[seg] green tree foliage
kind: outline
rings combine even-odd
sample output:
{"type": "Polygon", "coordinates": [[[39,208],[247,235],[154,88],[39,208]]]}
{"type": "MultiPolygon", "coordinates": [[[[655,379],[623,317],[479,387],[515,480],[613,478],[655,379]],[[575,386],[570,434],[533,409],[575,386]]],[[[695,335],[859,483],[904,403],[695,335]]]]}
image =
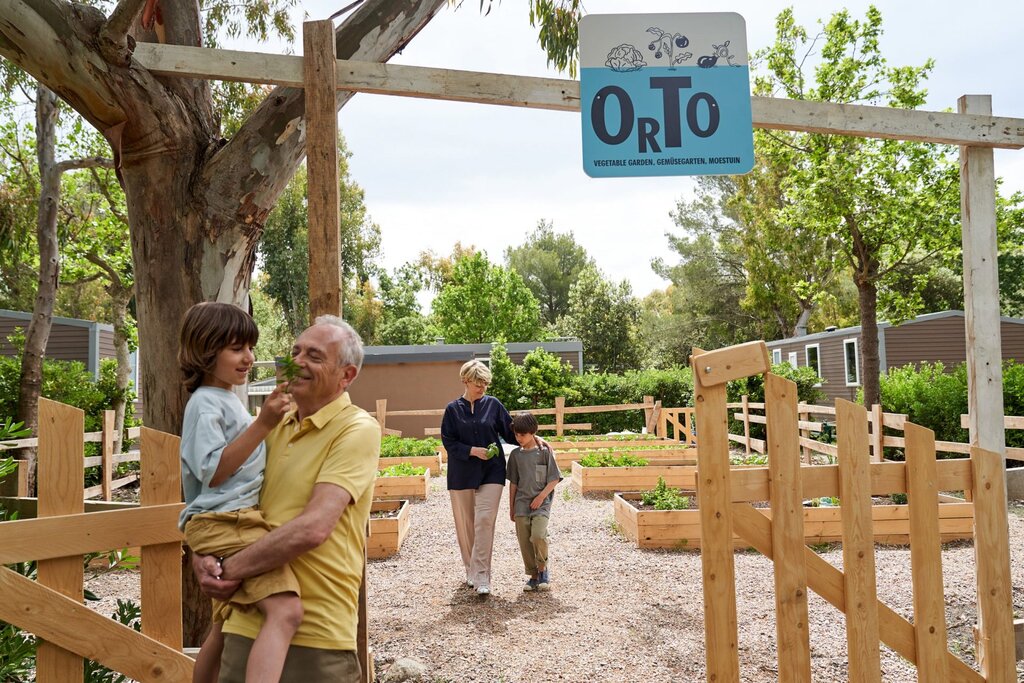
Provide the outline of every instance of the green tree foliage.
{"type": "Polygon", "coordinates": [[[429,319],[419,314],[414,314],[405,317],[386,319],[378,326],[375,343],[382,345],[420,345],[432,343],[440,336],[440,332],[429,319]]]}
{"type": "MultiPolygon", "coordinates": [[[[257,361],[269,361],[281,356],[289,356],[294,338],[288,325],[285,314],[280,305],[265,292],[268,276],[264,273],[260,273],[254,279],[249,293],[252,314],[260,333],[255,352],[257,361]]],[[[258,379],[265,379],[274,376],[274,368],[258,368],[256,375],[258,379]]]]}
{"type": "Polygon", "coordinates": [[[528,401],[529,407],[540,408],[553,407],[556,396],[564,396],[568,405],[575,404],[579,398],[579,392],[574,386],[574,381],[577,376],[569,363],[561,359],[558,355],[548,352],[540,347],[528,352],[523,361],[520,378],[521,390],[528,401]]]}
{"type": "Polygon", "coordinates": [[[536,340],[540,332],[539,307],[536,299],[516,272],[490,263],[484,254],[476,253],[470,256],[463,256],[455,262],[451,278],[434,300],[433,305],[434,322],[447,343],[482,343],[502,339],[515,342],[536,340]]]}
{"type": "Polygon", "coordinates": [[[520,275],[540,304],[543,321],[552,326],[569,311],[569,290],[583,268],[594,263],[585,249],[576,242],[572,233],[559,234],[554,232],[553,224],[542,220],[521,246],[507,248],[505,252],[506,264],[520,275]]]}
{"type": "MultiPolygon", "coordinates": [[[[103,410],[113,410],[115,402],[119,398],[131,405],[135,398],[134,391],[118,389],[116,379],[116,363],[111,359],[103,359],[100,364],[100,378],[98,382],[82,363],[75,361],[60,361],[46,359],[43,364],[42,396],[83,410],[85,414],[85,431],[98,431],[102,429],[103,410]]],[[[0,356],[0,415],[13,415],[16,405],[21,359],[17,356],[0,356]]],[[[126,418],[127,426],[137,424],[132,419],[126,418]]]]}
{"type": "MultiPolygon", "coordinates": [[[[292,335],[297,336],[309,323],[308,278],[308,220],[306,200],[308,181],[305,167],[300,166],[268,217],[259,251],[261,269],[269,275],[264,291],[281,306],[292,335]]],[[[364,201],[364,191],[349,177],[348,160],[351,155],[344,146],[344,141],[339,141],[339,174],[342,278],[345,302],[343,308],[346,319],[352,322],[348,308],[352,305],[354,316],[357,312],[364,332],[369,331],[372,337],[372,309],[367,307],[365,297],[369,294],[366,285],[377,269],[375,262],[380,251],[380,228],[369,219],[364,201]]]]}
{"type": "Polygon", "coordinates": [[[530,408],[523,384],[521,368],[513,363],[509,357],[504,343],[493,344],[490,355],[490,368],[492,375],[492,380],[487,392],[502,402],[508,410],[512,411],[530,408]]]}
{"type": "Polygon", "coordinates": [[[941,362],[922,363],[919,369],[912,365],[891,369],[881,381],[881,404],[884,411],[907,414],[910,421],[933,430],[937,440],[967,442],[968,432],[960,427],[960,415],[968,413],[967,374],[965,364],[961,364],[948,373],[941,362]]]}
{"type": "Polygon", "coordinates": [[[561,325],[564,330],[584,343],[584,363],[602,372],[621,372],[638,367],[641,359],[639,328],[641,305],[633,295],[628,281],[624,280],[617,284],[605,279],[597,267],[589,266],[580,272],[579,279],[571,286],[569,298],[569,311],[561,325]]]}
{"type": "MultiPolygon", "coordinates": [[[[877,302],[879,285],[904,268],[957,249],[959,199],[957,169],[945,147],[902,141],[843,137],[813,133],[780,134],[781,150],[771,147],[758,149],[760,155],[780,154],[789,168],[784,184],[784,203],[777,217],[781,225],[800,226],[807,238],[831,241],[842,264],[850,269],[858,294],[862,329],[861,348],[865,402],[872,403],[878,400],[877,302]]],[[[817,38],[809,41],[807,32],[795,23],[791,9],[778,15],[776,44],[757,54],[762,68],[755,80],[755,95],[783,95],[792,99],[864,104],[912,109],[924,103],[923,83],[932,68],[931,60],[919,67],[890,67],[878,46],[883,24],[880,13],[871,6],[863,20],[854,20],[845,9],[832,15],[817,38]],[[804,72],[812,66],[808,58],[815,51],[818,58],[812,77],[804,72]]],[[[919,294],[901,308],[907,314],[918,308],[919,294]]],[[[894,300],[899,290],[889,290],[894,300]]]]}
{"type": "Polygon", "coordinates": [[[680,200],[671,217],[682,230],[682,235],[668,234],[669,247],[679,258],[678,263],[671,265],[661,258],[652,261],[654,271],[671,282],[672,286],[665,294],[648,300],[645,335],[657,355],[685,365],[692,346],[711,349],[766,336],[773,338],[775,334],[763,335],[757,319],[742,307],[746,284],[746,272],[737,223],[726,217],[722,197],[704,184],[693,201],[680,200]]]}

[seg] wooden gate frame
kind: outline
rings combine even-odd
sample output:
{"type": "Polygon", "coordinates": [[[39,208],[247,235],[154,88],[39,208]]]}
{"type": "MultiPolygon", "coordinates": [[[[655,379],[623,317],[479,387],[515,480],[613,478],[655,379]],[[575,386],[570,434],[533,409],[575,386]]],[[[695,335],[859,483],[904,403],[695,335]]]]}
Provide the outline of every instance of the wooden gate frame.
{"type": "Polygon", "coordinates": [[[84,513],[82,468],[84,411],[46,399],[39,399],[38,518],[0,523],[0,565],[38,560],[37,582],[26,578],[5,567],[0,568],[0,619],[40,636],[36,672],[38,681],[81,681],[85,657],[145,683],[182,682],[191,680],[193,661],[181,652],[181,540],[177,522],[181,510],[179,437],[146,428],[141,431],[140,507],[122,510],[84,513]],[[83,606],[83,554],[124,548],[141,547],[142,634],[83,606]]]}
{"type": "Polygon", "coordinates": [[[880,681],[880,641],[917,666],[920,681],[1014,682],[1016,669],[1005,492],[998,485],[1004,478],[1004,459],[999,453],[972,447],[970,484],[975,508],[975,546],[979,608],[979,673],[947,650],[937,496],[964,461],[936,462],[934,432],[911,423],[906,424],[906,463],[870,463],[867,409],[848,401],[836,400],[838,465],[801,468],[796,383],[772,374],[765,343],[754,342],[709,352],[695,349],[691,361],[695,387],[696,420],[700,437],[697,492],[701,526],[707,680],[724,683],[739,682],[733,531],[774,561],[779,681],[811,681],[807,594],[808,586],[846,615],[849,681],[880,681]],[[877,600],[871,514],[872,489],[909,493],[914,624],[877,600]],[[756,483],[747,471],[739,482],[730,469],[726,382],[755,374],[764,374],[769,464],[756,483]],[[810,472],[815,473],[813,495],[839,496],[842,513],[844,571],[840,572],[804,544],[802,504],[810,472]],[[748,501],[767,499],[771,502],[771,521],[754,509],[748,501]],[[827,471],[834,479],[823,489],[820,474],[827,471]]]}

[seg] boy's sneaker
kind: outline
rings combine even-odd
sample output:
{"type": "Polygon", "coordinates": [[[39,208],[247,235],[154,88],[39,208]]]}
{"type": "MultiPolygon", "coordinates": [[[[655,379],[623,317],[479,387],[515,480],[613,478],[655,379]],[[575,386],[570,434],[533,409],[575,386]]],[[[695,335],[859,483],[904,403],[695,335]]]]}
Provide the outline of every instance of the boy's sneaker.
{"type": "Polygon", "coordinates": [[[550,587],[550,582],[549,571],[550,570],[546,569],[539,572],[537,580],[536,589],[539,590],[548,590],[550,587]]]}
{"type": "Polygon", "coordinates": [[[529,592],[537,590],[538,584],[538,576],[532,576],[526,583],[523,588],[523,592],[529,592]]]}

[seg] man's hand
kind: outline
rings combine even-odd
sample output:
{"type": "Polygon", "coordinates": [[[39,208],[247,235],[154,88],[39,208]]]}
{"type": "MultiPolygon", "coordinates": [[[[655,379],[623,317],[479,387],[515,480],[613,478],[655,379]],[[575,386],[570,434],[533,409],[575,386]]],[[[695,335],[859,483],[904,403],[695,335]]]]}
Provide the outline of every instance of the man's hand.
{"type": "Polygon", "coordinates": [[[209,555],[192,554],[192,564],[193,570],[199,582],[201,590],[207,596],[225,602],[231,597],[238,588],[241,582],[221,579],[222,568],[216,557],[209,555]]]}

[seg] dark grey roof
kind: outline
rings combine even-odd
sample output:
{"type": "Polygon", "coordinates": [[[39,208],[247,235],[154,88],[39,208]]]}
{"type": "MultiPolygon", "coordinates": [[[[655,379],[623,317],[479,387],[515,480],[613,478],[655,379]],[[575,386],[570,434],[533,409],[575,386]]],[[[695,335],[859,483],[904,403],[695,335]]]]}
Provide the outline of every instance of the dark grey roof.
{"type": "MultiPolygon", "coordinates": [[[[410,363],[455,361],[489,357],[493,345],[488,342],[478,344],[443,344],[421,345],[369,346],[364,347],[364,364],[410,363]]],[[[553,353],[582,353],[582,342],[577,340],[549,342],[522,342],[505,344],[506,351],[511,354],[527,353],[537,348],[553,353]]]]}
{"type": "MultiPolygon", "coordinates": [[[[52,316],[52,324],[74,327],[86,327],[90,328],[96,326],[102,330],[113,331],[113,326],[109,324],[86,320],[82,319],[68,318],[57,316],[52,316]]],[[[0,318],[7,318],[17,320],[31,321],[32,313],[16,311],[5,309],[0,309],[0,318]]]]}
{"type": "MultiPolygon", "coordinates": [[[[849,337],[861,334],[861,325],[816,333],[797,337],[789,337],[784,339],[771,341],[766,344],[769,348],[775,346],[795,342],[812,342],[818,340],[839,337],[849,337]]],[[[903,322],[898,326],[905,326],[948,317],[965,317],[965,312],[958,310],[949,310],[945,311],[924,314],[903,322]]],[[[1001,321],[1016,324],[1024,324],[1024,318],[1001,317],[1001,321]]],[[[894,326],[887,321],[880,321],[877,326],[880,330],[894,326]]]]}

